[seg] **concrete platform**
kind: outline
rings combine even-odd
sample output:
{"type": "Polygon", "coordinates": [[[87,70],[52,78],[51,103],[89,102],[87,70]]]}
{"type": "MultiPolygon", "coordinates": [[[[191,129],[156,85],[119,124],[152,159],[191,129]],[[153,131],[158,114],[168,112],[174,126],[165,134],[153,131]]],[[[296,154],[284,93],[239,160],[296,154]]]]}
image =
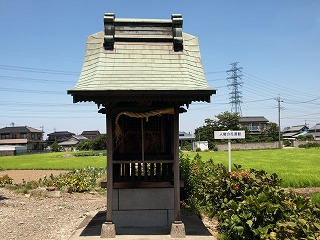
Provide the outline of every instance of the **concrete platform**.
{"type": "MultiPolygon", "coordinates": [[[[170,238],[170,227],[152,227],[144,228],[140,227],[130,228],[116,228],[116,238],[112,239],[121,240],[167,240],[174,240],[175,238],[170,238]]],[[[79,226],[78,228],[69,239],[72,240],[89,240],[100,239],[101,226],[105,220],[106,213],[103,211],[98,212],[94,212],[88,215],[79,226]]],[[[186,232],[186,239],[205,240],[213,240],[217,239],[213,237],[203,224],[201,220],[198,216],[192,215],[194,216],[182,216],[182,220],[185,226],[186,232]]]]}

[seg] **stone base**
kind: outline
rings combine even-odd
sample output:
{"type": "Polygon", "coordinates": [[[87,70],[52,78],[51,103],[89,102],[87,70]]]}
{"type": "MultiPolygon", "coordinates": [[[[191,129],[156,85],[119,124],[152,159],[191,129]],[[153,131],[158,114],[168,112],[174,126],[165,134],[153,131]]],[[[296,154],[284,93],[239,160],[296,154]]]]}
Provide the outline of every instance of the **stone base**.
{"type": "Polygon", "coordinates": [[[185,227],[183,222],[181,221],[174,221],[176,222],[172,223],[171,228],[171,233],[170,231],[171,238],[185,238],[186,236],[185,227]]]}
{"type": "Polygon", "coordinates": [[[101,229],[101,233],[100,238],[115,238],[116,236],[115,224],[114,224],[111,222],[105,222],[104,224],[103,222],[101,229]]]}
{"type": "Polygon", "coordinates": [[[172,222],[174,221],[174,188],[129,188],[131,189],[122,188],[120,189],[113,189],[113,204],[112,221],[118,228],[121,227],[170,227],[172,222]]]}

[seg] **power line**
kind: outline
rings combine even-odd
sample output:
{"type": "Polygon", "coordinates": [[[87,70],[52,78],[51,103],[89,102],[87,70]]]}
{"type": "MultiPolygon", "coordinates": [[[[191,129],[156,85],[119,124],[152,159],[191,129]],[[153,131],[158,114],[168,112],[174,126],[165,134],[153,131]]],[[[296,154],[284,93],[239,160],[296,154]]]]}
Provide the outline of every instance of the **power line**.
{"type": "Polygon", "coordinates": [[[219,71],[217,71],[205,72],[205,74],[214,74],[221,73],[225,73],[225,71],[223,70],[219,71]]]}
{"type": "Polygon", "coordinates": [[[61,75],[79,75],[79,73],[77,72],[67,71],[61,70],[43,69],[38,68],[22,67],[18,66],[4,65],[0,65],[0,69],[8,70],[13,71],[34,72],[37,73],[56,74],[61,75]]]}
{"type": "Polygon", "coordinates": [[[11,92],[27,93],[40,94],[53,94],[62,95],[66,95],[66,92],[58,91],[51,91],[39,90],[23,89],[9,88],[5,88],[1,87],[0,90],[0,91],[11,92]]]}

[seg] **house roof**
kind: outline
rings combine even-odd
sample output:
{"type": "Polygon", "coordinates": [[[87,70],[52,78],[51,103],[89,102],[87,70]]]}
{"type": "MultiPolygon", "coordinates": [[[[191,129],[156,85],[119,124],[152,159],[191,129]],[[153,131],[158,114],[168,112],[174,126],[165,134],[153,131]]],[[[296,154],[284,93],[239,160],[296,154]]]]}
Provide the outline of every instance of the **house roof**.
{"type": "Polygon", "coordinates": [[[55,132],[47,134],[49,136],[64,136],[75,135],[75,134],[68,131],[55,131],[55,132]]]}
{"type": "Polygon", "coordinates": [[[195,138],[194,134],[183,132],[179,132],[179,140],[193,140],[195,138]]]}
{"type": "Polygon", "coordinates": [[[73,96],[74,102],[85,101],[93,101],[97,103],[104,103],[101,99],[112,101],[136,101],[141,96],[154,100],[163,101],[174,99],[179,102],[204,101],[210,102],[210,96],[216,92],[209,86],[204,74],[197,37],[182,32],[182,15],[173,15],[172,20],[156,19],[118,19],[111,15],[105,15],[105,32],[99,32],[92,35],[87,38],[86,54],[80,78],[75,87],[67,92],[73,96]],[[113,34],[108,33],[108,29],[113,29],[113,34]]]}
{"type": "Polygon", "coordinates": [[[95,130],[91,131],[83,131],[81,134],[82,136],[87,135],[100,135],[100,132],[98,130],[95,130]]]}
{"type": "Polygon", "coordinates": [[[26,144],[28,143],[28,139],[0,139],[0,145],[4,145],[17,144],[26,144]]]}
{"type": "Polygon", "coordinates": [[[266,117],[260,116],[245,116],[247,117],[242,117],[239,119],[239,123],[251,123],[255,122],[266,123],[270,121],[265,118],[266,117]]]}
{"type": "Polygon", "coordinates": [[[287,132],[285,133],[284,134],[283,132],[282,137],[286,138],[284,137],[293,137],[298,134],[300,133],[298,132],[287,132]]]}
{"type": "Polygon", "coordinates": [[[30,127],[26,126],[19,126],[15,127],[5,127],[0,129],[0,134],[7,133],[28,133],[26,132],[33,133],[43,133],[43,131],[30,127]]]}
{"type": "Polygon", "coordinates": [[[80,135],[76,135],[72,136],[69,140],[73,140],[77,141],[88,140],[88,138],[84,136],[80,135]]]}
{"type": "Polygon", "coordinates": [[[58,143],[58,145],[63,146],[74,146],[78,144],[80,142],[76,140],[68,140],[60,143],[58,143]]]}
{"type": "Polygon", "coordinates": [[[294,126],[286,128],[285,128],[283,132],[287,133],[288,132],[294,132],[298,133],[305,128],[308,128],[304,125],[296,125],[298,126],[294,126]]]}
{"type": "Polygon", "coordinates": [[[309,133],[310,132],[317,130],[320,130],[320,123],[317,123],[317,124],[309,129],[309,133]]]}

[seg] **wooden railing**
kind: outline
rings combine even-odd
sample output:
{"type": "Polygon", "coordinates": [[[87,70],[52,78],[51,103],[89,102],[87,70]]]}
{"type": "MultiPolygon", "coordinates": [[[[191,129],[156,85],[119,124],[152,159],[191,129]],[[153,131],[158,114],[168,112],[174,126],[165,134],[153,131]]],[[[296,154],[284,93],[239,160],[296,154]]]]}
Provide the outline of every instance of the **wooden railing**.
{"type": "Polygon", "coordinates": [[[121,182],[129,182],[136,186],[140,182],[148,182],[152,183],[161,182],[166,182],[173,183],[173,161],[168,160],[166,161],[160,160],[162,161],[156,160],[149,160],[147,161],[113,161],[113,175],[114,183],[121,182]]]}

